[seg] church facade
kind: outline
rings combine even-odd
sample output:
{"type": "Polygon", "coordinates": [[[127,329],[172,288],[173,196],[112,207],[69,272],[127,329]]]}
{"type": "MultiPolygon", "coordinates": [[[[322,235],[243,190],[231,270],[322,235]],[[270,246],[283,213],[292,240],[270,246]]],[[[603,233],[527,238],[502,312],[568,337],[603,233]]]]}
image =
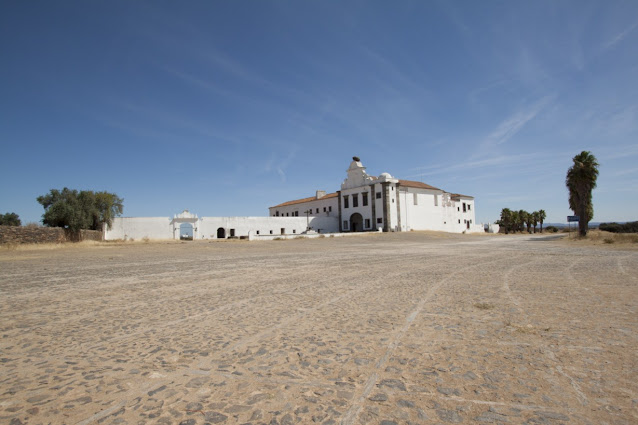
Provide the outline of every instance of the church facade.
{"type": "Polygon", "coordinates": [[[397,179],[385,172],[377,176],[368,175],[359,158],[354,157],[339,191],[332,193],[317,191],[315,196],[286,202],[270,207],[268,217],[200,217],[186,210],[172,217],[115,217],[111,227],[104,230],[104,240],[177,239],[184,237],[184,229],[188,230],[193,239],[212,239],[247,238],[252,240],[297,237],[302,234],[348,233],[353,232],[430,230],[460,233],[465,232],[483,232],[483,226],[475,224],[475,205],[473,197],[448,192],[421,182],[397,179]]]}
{"type": "Polygon", "coordinates": [[[354,157],[347,171],[347,176],[341,185],[341,190],[328,194],[324,191],[316,191],[316,196],[285,202],[269,208],[270,217],[332,217],[338,220],[339,232],[432,230],[458,233],[467,232],[483,232],[483,225],[476,225],[474,197],[445,191],[422,182],[398,179],[387,173],[383,173],[376,177],[368,174],[358,157],[354,157]]]}

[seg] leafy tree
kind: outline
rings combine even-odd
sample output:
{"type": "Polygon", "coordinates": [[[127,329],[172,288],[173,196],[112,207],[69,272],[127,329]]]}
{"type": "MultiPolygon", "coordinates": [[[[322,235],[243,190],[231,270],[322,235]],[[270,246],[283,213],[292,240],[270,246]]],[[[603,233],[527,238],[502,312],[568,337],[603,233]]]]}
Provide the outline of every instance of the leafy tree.
{"type": "Polygon", "coordinates": [[[599,165],[595,156],[590,151],[583,151],[573,158],[573,165],[568,169],[566,177],[566,185],[569,191],[569,206],[579,218],[579,235],[583,237],[587,235],[589,221],[593,218],[593,213],[592,192],[596,185],[597,178],[599,173],[598,169],[599,165]]]}
{"type": "Polygon", "coordinates": [[[116,195],[106,192],[80,191],[63,188],[62,190],[52,189],[48,194],[38,197],[37,201],[46,209],[42,219],[43,224],[52,227],[63,227],[75,231],[83,229],[101,230],[103,225],[111,226],[113,217],[123,214],[123,200],[116,195]]]}
{"type": "Polygon", "coordinates": [[[543,223],[546,218],[546,212],[542,209],[538,211],[538,218],[540,225],[540,232],[543,233],[543,223]]]}
{"type": "Polygon", "coordinates": [[[506,234],[510,234],[509,233],[512,228],[512,211],[508,208],[503,208],[501,212],[500,219],[496,223],[503,227],[506,234]]]}
{"type": "Polygon", "coordinates": [[[11,226],[21,226],[21,221],[17,213],[12,212],[10,213],[0,214],[0,225],[11,226]]]}
{"type": "Polygon", "coordinates": [[[540,212],[536,211],[532,213],[531,214],[532,218],[531,216],[533,227],[533,232],[536,233],[536,228],[538,224],[539,220],[539,213],[540,212]]]}
{"type": "Polygon", "coordinates": [[[526,231],[525,230],[525,223],[527,222],[528,218],[528,214],[529,213],[524,210],[519,210],[518,213],[518,230],[522,232],[526,231]]]}

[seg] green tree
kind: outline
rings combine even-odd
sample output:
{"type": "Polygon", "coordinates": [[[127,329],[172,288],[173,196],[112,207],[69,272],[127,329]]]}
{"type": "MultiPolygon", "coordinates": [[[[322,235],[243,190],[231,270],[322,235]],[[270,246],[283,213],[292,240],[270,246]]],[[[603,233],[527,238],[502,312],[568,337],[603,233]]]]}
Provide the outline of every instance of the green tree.
{"type": "Polygon", "coordinates": [[[500,219],[496,223],[503,227],[506,234],[510,234],[509,233],[512,227],[512,211],[508,208],[503,208],[501,212],[500,219]]]}
{"type": "Polygon", "coordinates": [[[80,191],[63,188],[62,190],[52,189],[48,194],[38,197],[37,200],[45,209],[42,219],[43,224],[52,227],[61,227],[76,231],[83,229],[101,230],[103,225],[111,226],[113,217],[123,214],[123,200],[116,195],[106,192],[80,191]]]}
{"type": "Polygon", "coordinates": [[[546,212],[542,209],[538,211],[538,218],[540,225],[540,232],[543,233],[543,223],[546,218],[546,212]]]}
{"type": "Polygon", "coordinates": [[[17,213],[12,212],[10,213],[0,214],[0,225],[11,226],[21,226],[21,221],[17,213]]]}
{"type": "Polygon", "coordinates": [[[518,213],[518,230],[522,232],[526,231],[525,230],[525,223],[527,222],[528,218],[528,213],[524,210],[519,210],[518,213]]]}
{"type": "Polygon", "coordinates": [[[539,220],[539,213],[540,212],[536,211],[532,213],[531,212],[533,228],[533,232],[536,233],[536,228],[538,224],[539,220]]]}
{"type": "Polygon", "coordinates": [[[598,169],[599,165],[595,156],[590,151],[583,151],[573,158],[573,165],[568,169],[566,177],[566,185],[569,191],[569,206],[575,215],[579,216],[579,235],[583,237],[587,235],[589,222],[593,217],[593,213],[592,192],[596,185],[597,178],[599,173],[598,169]]]}

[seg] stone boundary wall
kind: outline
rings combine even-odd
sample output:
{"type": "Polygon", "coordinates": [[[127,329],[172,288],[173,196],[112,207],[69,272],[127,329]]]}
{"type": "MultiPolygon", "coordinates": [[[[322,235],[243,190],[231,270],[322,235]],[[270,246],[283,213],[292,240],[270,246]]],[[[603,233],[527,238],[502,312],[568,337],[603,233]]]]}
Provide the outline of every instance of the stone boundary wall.
{"type": "Polygon", "coordinates": [[[0,244],[14,243],[21,244],[56,243],[69,242],[75,242],[85,240],[89,240],[102,241],[102,231],[82,230],[78,233],[74,233],[62,228],[48,227],[34,227],[4,226],[0,225],[0,244]]]}

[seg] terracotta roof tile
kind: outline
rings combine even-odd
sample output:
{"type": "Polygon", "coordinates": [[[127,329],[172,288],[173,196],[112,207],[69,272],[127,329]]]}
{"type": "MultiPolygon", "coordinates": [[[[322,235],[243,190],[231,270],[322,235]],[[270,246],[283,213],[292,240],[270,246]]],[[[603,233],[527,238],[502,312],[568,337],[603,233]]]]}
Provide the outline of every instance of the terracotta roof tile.
{"type": "Polygon", "coordinates": [[[474,199],[474,197],[466,195],[458,194],[450,194],[451,198],[454,199],[460,199],[461,197],[466,198],[474,199]]]}
{"type": "Polygon", "coordinates": [[[441,190],[441,189],[434,187],[422,182],[406,180],[399,180],[400,187],[401,186],[417,188],[435,190],[441,190]]]}
{"type": "Polygon", "coordinates": [[[326,194],[326,195],[318,199],[317,200],[316,196],[285,202],[269,208],[273,208],[282,207],[293,205],[305,203],[315,201],[322,200],[330,198],[334,198],[338,196],[336,192],[334,193],[326,194]]]}

